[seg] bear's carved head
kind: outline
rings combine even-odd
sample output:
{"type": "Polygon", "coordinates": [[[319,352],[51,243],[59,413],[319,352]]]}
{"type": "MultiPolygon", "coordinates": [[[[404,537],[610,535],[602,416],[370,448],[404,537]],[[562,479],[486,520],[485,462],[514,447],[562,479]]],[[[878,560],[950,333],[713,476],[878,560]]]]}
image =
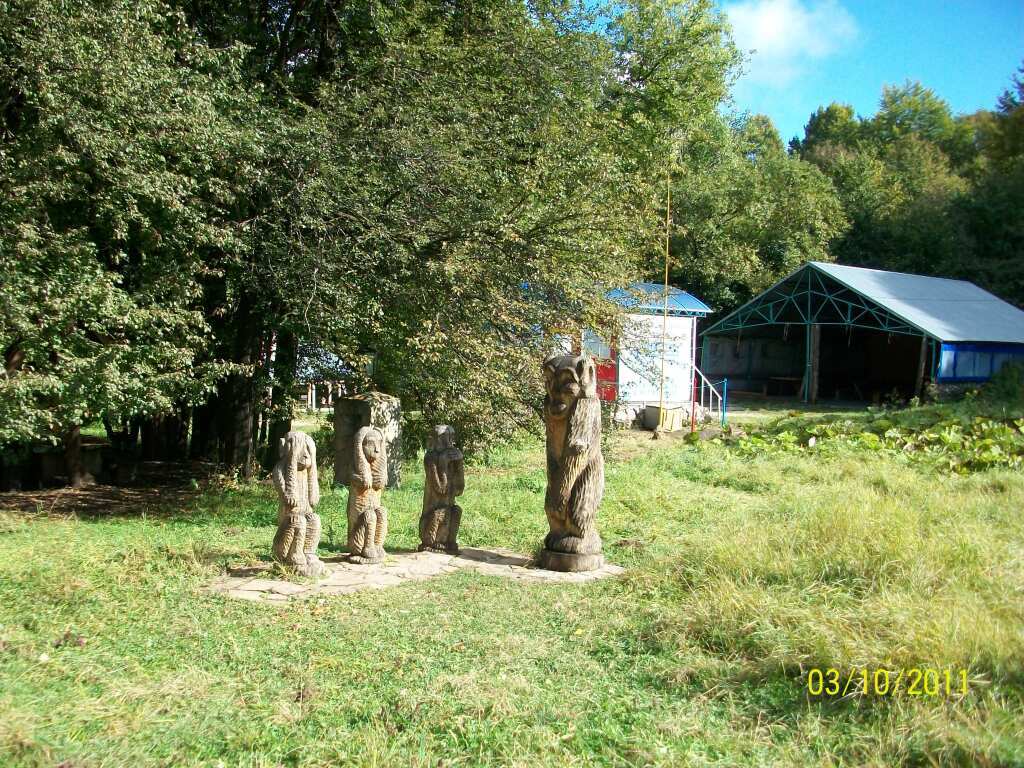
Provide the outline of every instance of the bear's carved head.
{"type": "Polygon", "coordinates": [[[596,397],[597,386],[596,365],[587,354],[550,356],[543,364],[546,394],[545,407],[548,413],[556,417],[565,416],[579,399],[596,397]]]}

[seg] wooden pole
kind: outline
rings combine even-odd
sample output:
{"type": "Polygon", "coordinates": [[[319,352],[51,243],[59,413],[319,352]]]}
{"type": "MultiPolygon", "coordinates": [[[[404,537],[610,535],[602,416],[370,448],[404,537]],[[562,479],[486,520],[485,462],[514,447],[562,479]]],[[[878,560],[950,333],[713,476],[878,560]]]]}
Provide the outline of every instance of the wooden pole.
{"type": "Polygon", "coordinates": [[[812,344],[811,335],[811,326],[809,323],[805,325],[805,363],[803,379],[803,400],[806,404],[810,402],[811,359],[811,348],[812,344]]]}
{"type": "Polygon", "coordinates": [[[821,327],[818,323],[811,326],[811,376],[810,399],[810,403],[816,403],[819,385],[820,359],[821,333],[821,327]]]}
{"type": "Polygon", "coordinates": [[[805,327],[805,363],[803,381],[803,401],[808,404],[811,400],[812,356],[812,332],[811,327],[812,323],[811,304],[811,279],[810,268],[806,266],[807,276],[807,289],[806,314],[804,319],[805,327]]]}
{"type": "Polygon", "coordinates": [[[670,214],[671,198],[670,173],[667,173],[666,182],[665,254],[664,273],[663,320],[661,348],[661,363],[660,386],[659,417],[658,430],[663,428],[665,416],[665,362],[667,342],[667,330],[669,283],[670,214]]]}
{"type": "Polygon", "coordinates": [[[919,397],[922,395],[928,348],[928,342],[929,340],[927,336],[922,336],[921,341],[918,367],[915,386],[915,396],[919,397]]]}
{"type": "Polygon", "coordinates": [[[696,370],[692,375],[691,415],[691,423],[690,428],[692,434],[695,431],[696,419],[696,400],[697,378],[696,370]]]}

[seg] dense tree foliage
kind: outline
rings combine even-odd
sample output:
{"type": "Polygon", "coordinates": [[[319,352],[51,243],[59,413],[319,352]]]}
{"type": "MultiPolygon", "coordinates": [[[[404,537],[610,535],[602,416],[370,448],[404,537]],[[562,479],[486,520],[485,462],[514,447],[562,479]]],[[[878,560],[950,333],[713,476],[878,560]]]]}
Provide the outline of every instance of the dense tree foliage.
{"type": "Polygon", "coordinates": [[[937,94],[915,83],[885,89],[877,115],[862,119],[840,103],[819,109],[788,153],[768,118],[724,111],[739,57],[711,0],[626,0],[597,7],[586,2],[315,0],[13,0],[0,5],[0,170],[0,448],[41,441],[64,442],[73,481],[85,481],[76,453],[81,426],[102,420],[114,444],[160,457],[212,458],[249,472],[291,422],[294,384],[304,371],[328,371],[353,391],[375,388],[398,395],[420,423],[453,422],[472,447],[530,422],[539,395],[538,362],[553,336],[592,328],[614,334],[619,318],[603,297],[607,288],[661,273],[666,193],[672,190],[671,267],[672,279],[726,310],[809,258],[966,276],[1022,302],[1024,86],[1018,76],[993,111],[955,118],[937,94]]]}
{"type": "Polygon", "coordinates": [[[954,118],[947,103],[929,89],[916,82],[908,82],[901,86],[884,86],[878,112],[866,126],[869,138],[879,145],[888,146],[907,136],[911,136],[935,145],[957,166],[967,162],[974,156],[974,135],[968,122],[954,118]]]}
{"type": "Polygon", "coordinates": [[[686,286],[719,310],[731,308],[808,260],[831,260],[827,245],[846,229],[846,221],[831,181],[814,165],[786,153],[777,131],[766,116],[757,115],[730,122],[715,114],[687,137],[672,175],[671,276],[676,283],[686,286]]]}
{"type": "Polygon", "coordinates": [[[832,255],[842,263],[964,278],[973,281],[1018,304],[1024,305],[1024,229],[1019,211],[1024,210],[1024,85],[1019,74],[992,110],[954,117],[947,103],[917,82],[884,89],[877,114],[858,119],[849,106],[834,103],[811,114],[802,139],[791,142],[791,153],[819,167],[833,183],[851,227],[829,245],[832,255]]]}
{"type": "Polygon", "coordinates": [[[957,200],[956,215],[961,224],[960,237],[962,256],[951,268],[958,274],[977,280],[1020,306],[1024,306],[1024,212],[1024,65],[1013,78],[1012,87],[1001,95],[993,112],[985,113],[976,121],[978,142],[982,161],[979,172],[975,174],[970,193],[957,200]]]}
{"type": "Polygon", "coordinates": [[[3,378],[0,382],[0,444],[73,436],[82,424],[102,418],[112,436],[130,440],[142,424],[173,454],[188,430],[194,457],[214,457],[250,472],[259,445],[287,428],[300,349],[316,349],[355,390],[373,386],[397,394],[427,421],[452,421],[471,443],[501,435],[526,418],[538,391],[537,363],[551,333],[616,325],[602,292],[641,273],[656,237],[659,187],[653,186],[681,132],[715,114],[736,58],[721,21],[707,0],[639,1],[588,10],[585,4],[486,2],[333,3],[322,0],[159,3],[155,0],[18,0],[5,4],[0,33],[0,148],[3,378]]]}
{"type": "Polygon", "coordinates": [[[88,3],[5,3],[6,18],[0,26],[0,98],[3,104],[0,129],[0,341],[5,363],[0,386],[0,443],[73,435],[81,424],[103,417],[114,421],[163,414],[203,396],[226,365],[198,358],[211,332],[197,303],[199,274],[209,249],[231,250],[236,240],[222,186],[238,170],[232,154],[248,133],[240,121],[250,106],[239,80],[237,50],[197,46],[179,20],[146,5],[115,4],[99,9],[88,3]]]}

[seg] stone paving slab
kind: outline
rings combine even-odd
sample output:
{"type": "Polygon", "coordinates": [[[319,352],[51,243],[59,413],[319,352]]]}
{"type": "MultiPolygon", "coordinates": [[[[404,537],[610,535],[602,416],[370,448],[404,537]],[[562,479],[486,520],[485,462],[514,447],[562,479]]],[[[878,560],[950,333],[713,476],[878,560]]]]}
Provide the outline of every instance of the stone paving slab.
{"type": "Polygon", "coordinates": [[[371,565],[350,564],[344,555],[322,558],[326,570],[318,580],[288,580],[279,576],[271,563],[228,568],[228,574],[218,578],[206,586],[206,591],[237,599],[281,605],[292,599],[306,599],[313,596],[347,594],[366,589],[380,589],[433,578],[462,569],[522,581],[580,583],[619,575],[625,571],[622,567],[606,563],[601,569],[579,573],[563,573],[536,568],[529,557],[503,549],[489,550],[474,548],[463,548],[458,556],[431,552],[390,552],[384,562],[371,565]]]}

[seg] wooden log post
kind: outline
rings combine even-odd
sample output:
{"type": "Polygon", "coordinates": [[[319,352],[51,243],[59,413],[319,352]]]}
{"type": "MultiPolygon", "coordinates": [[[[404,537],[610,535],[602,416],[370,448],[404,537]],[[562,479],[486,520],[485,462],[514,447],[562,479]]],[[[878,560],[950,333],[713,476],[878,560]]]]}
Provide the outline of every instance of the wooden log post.
{"type": "Polygon", "coordinates": [[[817,399],[819,386],[820,360],[821,332],[821,326],[815,323],[811,328],[811,359],[810,402],[815,404],[817,399]]]}
{"type": "Polygon", "coordinates": [[[81,432],[80,425],[73,425],[64,435],[64,456],[69,485],[75,489],[80,489],[86,486],[95,484],[95,478],[86,469],[82,455],[81,432]]]}
{"type": "Polygon", "coordinates": [[[916,397],[921,397],[923,391],[924,379],[929,342],[928,337],[923,335],[921,338],[920,352],[914,392],[916,397]]]}

